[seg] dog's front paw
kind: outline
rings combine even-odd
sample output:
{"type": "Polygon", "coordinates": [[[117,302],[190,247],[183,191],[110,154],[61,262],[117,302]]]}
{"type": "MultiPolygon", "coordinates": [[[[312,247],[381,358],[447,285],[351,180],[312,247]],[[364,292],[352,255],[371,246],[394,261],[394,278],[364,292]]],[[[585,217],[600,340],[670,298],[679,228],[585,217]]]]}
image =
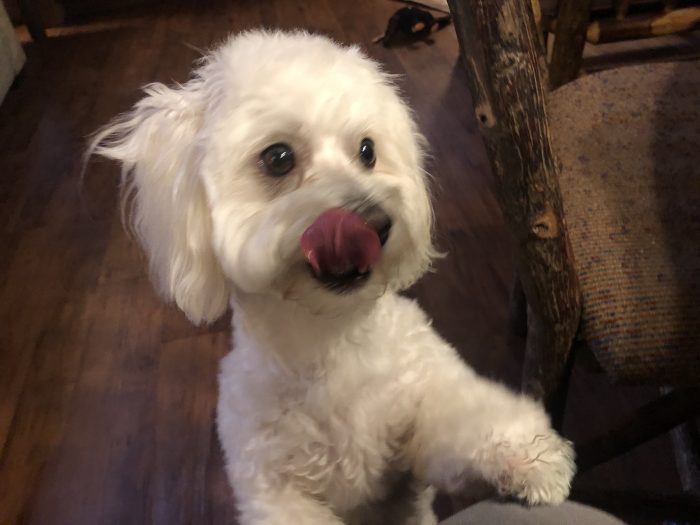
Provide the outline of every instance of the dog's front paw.
{"type": "Polygon", "coordinates": [[[571,443],[552,432],[546,435],[538,435],[528,440],[504,440],[495,444],[499,467],[495,482],[500,495],[514,496],[531,505],[556,505],[562,502],[568,497],[572,478],[576,469],[574,460],[575,454],[571,443]]]}

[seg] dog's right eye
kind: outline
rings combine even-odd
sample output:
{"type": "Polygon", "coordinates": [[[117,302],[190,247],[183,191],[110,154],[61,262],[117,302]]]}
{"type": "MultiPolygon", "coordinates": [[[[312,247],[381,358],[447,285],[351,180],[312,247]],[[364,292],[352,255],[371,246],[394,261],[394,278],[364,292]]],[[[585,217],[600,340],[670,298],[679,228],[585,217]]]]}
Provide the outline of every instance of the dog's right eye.
{"type": "Polygon", "coordinates": [[[295,166],[295,157],[294,152],[289,145],[282,143],[277,143],[266,148],[260,155],[260,162],[261,166],[268,175],[275,177],[283,176],[289,173],[295,166]]]}

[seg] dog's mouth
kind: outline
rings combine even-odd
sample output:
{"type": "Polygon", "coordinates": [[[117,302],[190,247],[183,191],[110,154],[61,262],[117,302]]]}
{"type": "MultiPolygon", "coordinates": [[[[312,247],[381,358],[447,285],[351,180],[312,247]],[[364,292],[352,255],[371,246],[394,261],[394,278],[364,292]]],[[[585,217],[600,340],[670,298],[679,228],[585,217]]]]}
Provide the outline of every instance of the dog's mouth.
{"type": "Polygon", "coordinates": [[[304,233],[300,242],[303,254],[312,276],[325,287],[337,293],[347,293],[368,282],[372,269],[380,258],[382,248],[389,238],[392,223],[388,215],[376,206],[364,209],[361,213],[342,208],[333,208],[323,212],[304,233]]]}

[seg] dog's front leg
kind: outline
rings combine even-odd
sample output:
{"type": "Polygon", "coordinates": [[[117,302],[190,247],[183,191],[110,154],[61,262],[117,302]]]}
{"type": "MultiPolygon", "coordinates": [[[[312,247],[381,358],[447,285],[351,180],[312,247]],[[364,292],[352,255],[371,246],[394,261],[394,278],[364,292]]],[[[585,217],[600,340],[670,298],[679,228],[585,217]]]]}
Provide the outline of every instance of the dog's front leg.
{"type": "Polygon", "coordinates": [[[558,504],[568,497],[571,479],[575,471],[574,453],[570,443],[559,436],[551,427],[548,417],[541,406],[526,396],[514,394],[503,386],[477,376],[475,372],[463,364],[452,348],[438,340],[423,365],[425,374],[421,386],[421,395],[413,445],[417,471],[431,483],[446,490],[458,490],[470,479],[481,478],[494,485],[500,494],[514,496],[532,504],[558,504]]]}
{"type": "Polygon", "coordinates": [[[243,496],[238,494],[241,525],[291,525],[295,524],[314,525],[343,525],[342,521],[325,505],[319,500],[302,492],[291,486],[287,486],[275,488],[267,487],[248,492],[243,496]]]}

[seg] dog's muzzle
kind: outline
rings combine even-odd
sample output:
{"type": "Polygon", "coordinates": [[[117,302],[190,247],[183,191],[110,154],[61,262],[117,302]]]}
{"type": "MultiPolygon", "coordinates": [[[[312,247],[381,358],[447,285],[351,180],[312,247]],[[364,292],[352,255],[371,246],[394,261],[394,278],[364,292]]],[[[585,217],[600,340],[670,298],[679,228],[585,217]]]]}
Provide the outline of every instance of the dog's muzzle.
{"type": "Polygon", "coordinates": [[[391,218],[377,205],[367,204],[351,208],[332,208],[324,211],[304,233],[300,241],[303,253],[313,277],[329,289],[339,293],[347,293],[364,284],[370,276],[372,269],[378,261],[383,247],[389,239],[392,223],[391,218]]]}

